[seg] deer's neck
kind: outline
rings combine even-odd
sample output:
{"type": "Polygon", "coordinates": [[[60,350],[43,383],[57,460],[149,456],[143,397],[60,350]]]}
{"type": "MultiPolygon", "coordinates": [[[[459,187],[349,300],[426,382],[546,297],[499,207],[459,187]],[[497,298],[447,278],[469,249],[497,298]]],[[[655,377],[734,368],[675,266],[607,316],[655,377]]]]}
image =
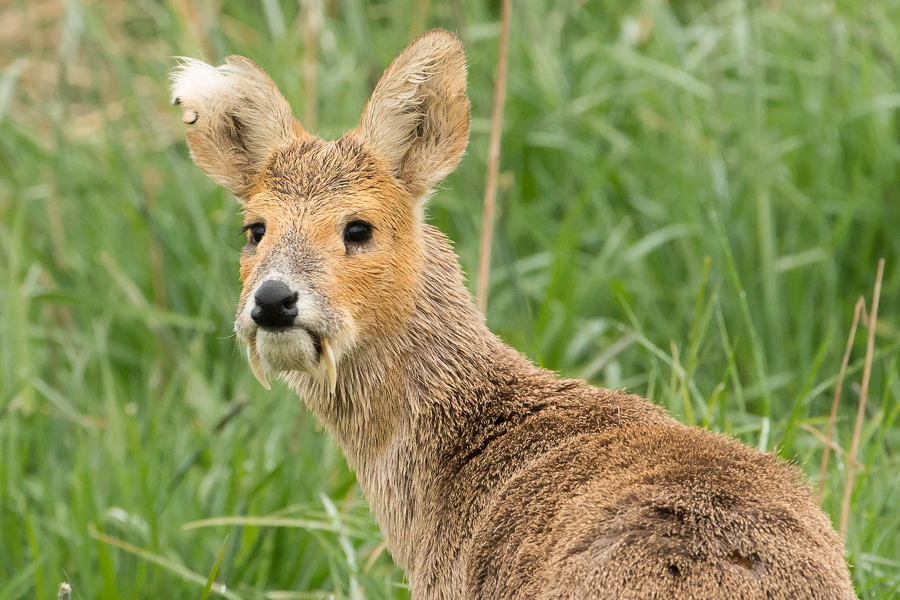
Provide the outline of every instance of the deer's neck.
{"type": "Polygon", "coordinates": [[[357,351],[339,362],[337,394],[325,394],[318,385],[300,376],[292,382],[318,419],[340,445],[363,490],[396,562],[406,570],[410,566],[414,545],[426,542],[417,538],[416,527],[429,485],[442,471],[465,423],[471,422],[473,413],[483,411],[499,394],[498,389],[516,379],[515,373],[537,371],[526,359],[500,341],[487,329],[482,315],[475,307],[458,268],[456,256],[441,233],[427,225],[425,229],[425,262],[415,312],[404,330],[393,338],[357,351]]]}

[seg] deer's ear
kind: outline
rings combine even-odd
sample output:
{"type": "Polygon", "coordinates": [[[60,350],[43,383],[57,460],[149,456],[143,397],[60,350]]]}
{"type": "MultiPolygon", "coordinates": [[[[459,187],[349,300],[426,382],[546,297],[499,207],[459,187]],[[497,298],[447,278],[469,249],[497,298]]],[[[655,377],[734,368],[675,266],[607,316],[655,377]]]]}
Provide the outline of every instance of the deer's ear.
{"type": "Polygon", "coordinates": [[[182,105],[183,122],[192,126],[186,134],[193,161],[214,181],[228,189],[240,199],[245,199],[252,189],[266,161],[275,149],[290,143],[304,134],[302,128],[292,115],[291,108],[268,75],[247,58],[239,56],[230,56],[224,65],[217,68],[198,60],[186,59],[172,72],[172,103],[182,105]]]}
{"type": "Polygon", "coordinates": [[[363,113],[360,129],[367,143],[387,164],[389,169],[416,195],[424,195],[456,167],[468,142],[470,110],[466,92],[466,64],[462,45],[455,35],[445,30],[435,29],[424,34],[412,42],[390,65],[380,79],[363,113]]]}

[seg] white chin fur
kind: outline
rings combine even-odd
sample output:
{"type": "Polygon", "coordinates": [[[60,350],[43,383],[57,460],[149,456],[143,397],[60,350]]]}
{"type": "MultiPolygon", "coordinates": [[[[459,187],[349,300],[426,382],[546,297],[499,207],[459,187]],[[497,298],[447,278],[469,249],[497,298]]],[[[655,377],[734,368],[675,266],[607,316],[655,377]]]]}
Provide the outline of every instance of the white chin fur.
{"type": "Polygon", "coordinates": [[[256,347],[262,365],[266,372],[273,374],[281,372],[300,370],[308,371],[316,368],[316,354],[312,339],[307,333],[300,329],[277,332],[268,332],[261,329],[256,332],[256,347]]]}

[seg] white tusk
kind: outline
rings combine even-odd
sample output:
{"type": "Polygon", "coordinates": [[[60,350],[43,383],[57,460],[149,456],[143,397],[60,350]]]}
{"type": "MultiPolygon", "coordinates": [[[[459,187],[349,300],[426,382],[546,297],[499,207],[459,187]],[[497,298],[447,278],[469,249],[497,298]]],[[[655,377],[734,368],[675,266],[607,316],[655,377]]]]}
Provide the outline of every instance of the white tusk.
{"type": "Polygon", "coordinates": [[[261,365],[259,356],[256,350],[255,337],[248,341],[247,352],[251,370],[255,377],[266,390],[270,390],[271,386],[267,378],[266,374],[261,365]]]}
{"type": "Polygon", "coordinates": [[[326,372],[329,380],[330,390],[333,395],[336,391],[337,380],[336,362],[334,354],[329,341],[327,338],[323,337],[321,341],[322,343],[322,359],[325,363],[326,372]]]}

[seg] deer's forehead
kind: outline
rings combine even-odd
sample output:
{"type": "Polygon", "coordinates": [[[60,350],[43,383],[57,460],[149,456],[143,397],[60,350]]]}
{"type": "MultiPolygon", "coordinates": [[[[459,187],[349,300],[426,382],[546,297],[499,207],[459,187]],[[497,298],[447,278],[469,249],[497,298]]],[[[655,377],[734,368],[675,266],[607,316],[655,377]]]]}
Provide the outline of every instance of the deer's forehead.
{"type": "Polygon", "coordinates": [[[315,138],[305,139],[275,152],[269,159],[257,186],[257,192],[244,206],[248,214],[259,213],[269,220],[277,220],[283,223],[322,220],[355,213],[395,217],[411,204],[407,195],[397,181],[380,167],[378,160],[354,139],[346,137],[336,141],[328,142],[315,138]]]}
{"type": "Polygon", "coordinates": [[[274,152],[263,172],[260,183],[269,193],[285,199],[293,198],[307,201],[342,195],[363,195],[378,187],[385,175],[378,167],[377,161],[356,140],[344,138],[336,141],[327,142],[316,138],[307,138],[274,152]]]}

